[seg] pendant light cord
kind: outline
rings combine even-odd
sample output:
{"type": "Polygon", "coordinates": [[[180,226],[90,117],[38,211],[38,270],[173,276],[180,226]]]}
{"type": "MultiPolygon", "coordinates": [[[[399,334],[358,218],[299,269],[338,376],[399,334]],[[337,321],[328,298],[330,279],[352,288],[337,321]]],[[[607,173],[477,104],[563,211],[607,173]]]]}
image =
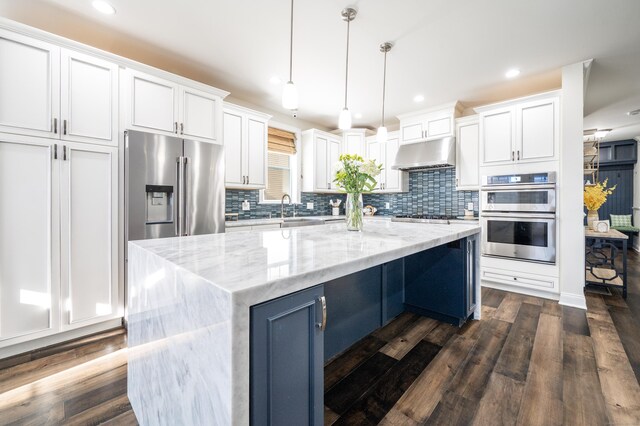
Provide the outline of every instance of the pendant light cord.
{"type": "Polygon", "coordinates": [[[348,83],[348,79],[349,57],[349,42],[350,24],[350,20],[347,20],[347,34],[346,55],[346,60],[345,81],[345,101],[344,108],[347,109],[347,105],[348,83]]]}
{"type": "Polygon", "coordinates": [[[386,72],[387,54],[388,50],[386,49],[385,48],[384,55],[384,61],[383,76],[383,80],[382,101],[382,127],[384,127],[385,111],[385,106],[386,84],[386,72]]]}
{"type": "Polygon", "coordinates": [[[293,31],[294,9],[294,0],[291,0],[291,6],[290,27],[290,67],[289,82],[292,82],[292,63],[293,57],[292,59],[293,49],[293,31]]]}

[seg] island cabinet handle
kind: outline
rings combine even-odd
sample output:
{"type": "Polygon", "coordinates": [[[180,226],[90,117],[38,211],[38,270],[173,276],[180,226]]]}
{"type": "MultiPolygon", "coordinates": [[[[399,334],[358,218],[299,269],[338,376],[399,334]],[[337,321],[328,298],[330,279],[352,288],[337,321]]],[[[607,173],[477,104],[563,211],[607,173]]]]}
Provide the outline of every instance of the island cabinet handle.
{"type": "Polygon", "coordinates": [[[318,300],[321,304],[322,314],[322,320],[319,324],[318,322],[317,325],[320,329],[322,331],[326,330],[327,318],[327,309],[326,300],[325,296],[322,296],[318,298],[318,300]]]}

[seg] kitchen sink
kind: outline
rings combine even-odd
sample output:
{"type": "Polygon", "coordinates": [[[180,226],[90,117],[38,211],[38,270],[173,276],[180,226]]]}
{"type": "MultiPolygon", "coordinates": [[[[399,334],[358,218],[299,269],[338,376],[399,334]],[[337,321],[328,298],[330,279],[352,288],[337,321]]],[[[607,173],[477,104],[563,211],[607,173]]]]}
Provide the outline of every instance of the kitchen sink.
{"type": "Polygon", "coordinates": [[[284,218],[280,228],[286,228],[304,226],[308,226],[321,225],[325,223],[322,219],[311,218],[293,217],[288,218],[284,218]]]}

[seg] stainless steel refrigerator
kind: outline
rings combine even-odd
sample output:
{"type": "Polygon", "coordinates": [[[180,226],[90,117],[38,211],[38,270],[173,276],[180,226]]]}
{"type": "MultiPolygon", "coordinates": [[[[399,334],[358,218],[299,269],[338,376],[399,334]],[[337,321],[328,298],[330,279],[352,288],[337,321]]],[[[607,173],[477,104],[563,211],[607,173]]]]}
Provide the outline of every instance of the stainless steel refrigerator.
{"type": "Polygon", "coordinates": [[[126,131],[125,136],[125,151],[126,225],[127,241],[134,240],[205,234],[224,232],[225,175],[223,147],[219,145],[136,131],[126,131]]]}

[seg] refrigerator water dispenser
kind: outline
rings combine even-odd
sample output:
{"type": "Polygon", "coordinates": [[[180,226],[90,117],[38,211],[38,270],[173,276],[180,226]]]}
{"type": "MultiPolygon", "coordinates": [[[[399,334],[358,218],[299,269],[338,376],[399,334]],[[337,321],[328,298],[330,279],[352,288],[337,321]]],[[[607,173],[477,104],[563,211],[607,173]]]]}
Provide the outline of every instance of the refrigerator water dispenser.
{"type": "Polygon", "coordinates": [[[145,220],[146,224],[173,223],[173,186],[167,185],[146,185],[146,216],[145,220]]]}

